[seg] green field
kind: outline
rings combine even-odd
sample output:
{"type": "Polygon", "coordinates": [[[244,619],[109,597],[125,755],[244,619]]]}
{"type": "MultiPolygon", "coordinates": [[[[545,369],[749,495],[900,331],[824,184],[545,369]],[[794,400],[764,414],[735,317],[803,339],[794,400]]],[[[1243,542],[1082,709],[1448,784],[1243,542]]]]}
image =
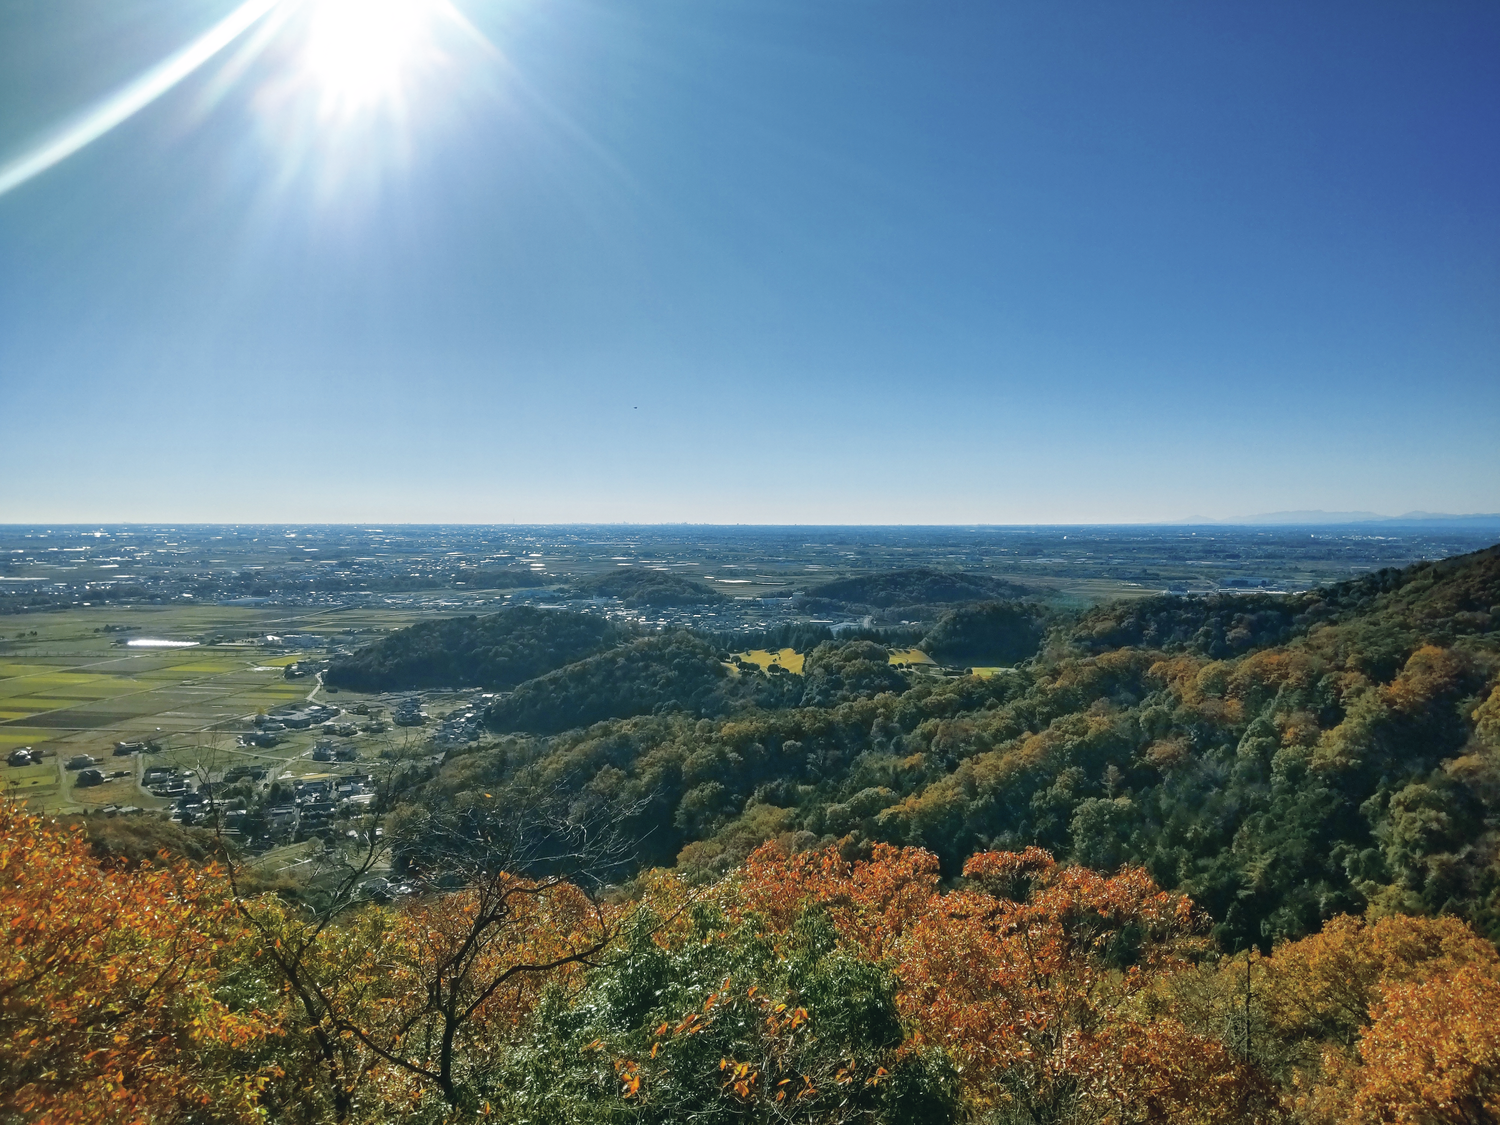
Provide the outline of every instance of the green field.
{"type": "MultiPolygon", "coordinates": [[[[0,618],[0,758],[21,746],[48,754],[40,765],[16,768],[0,765],[0,791],[50,811],[76,811],[108,804],[160,805],[136,785],[138,758],[112,756],[115,742],[155,739],[165,747],[149,764],[196,766],[205,757],[286,764],[306,755],[319,731],[287,732],[287,742],[268,751],[237,748],[235,735],[249,728],[256,713],[305,699],[318,688],[314,679],[285,680],[282,669],[300,656],[266,649],[250,639],[274,632],[365,633],[408,625],[418,614],[378,611],[288,611],[233,607],[92,607],[62,612],[0,618]],[[80,753],[98,758],[101,770],[131,772],[94,788],[75,789],[76,774],[62,769],[61,762],[80,753]],[[125,636],[203,642],[198,647],[171,649],[130,648],[122,643],[125,636]],[[105,625],[129,625],[129,633],[101,632],[105,625]]],[[[361,697],[345,692],[331,701],[350,706],[361,697]]]]}

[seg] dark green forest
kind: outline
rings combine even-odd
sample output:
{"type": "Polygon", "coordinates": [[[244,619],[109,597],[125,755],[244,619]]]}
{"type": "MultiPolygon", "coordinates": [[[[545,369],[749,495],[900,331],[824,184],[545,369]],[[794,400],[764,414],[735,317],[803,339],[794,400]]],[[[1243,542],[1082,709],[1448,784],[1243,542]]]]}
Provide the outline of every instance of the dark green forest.
{"type": "Polygon", "coordinates": [[[865,606],[886,609],[896,607],[977,601],[988,599],[1023,597],[1029,592],[1025,587],[993,576],[942,570],[928,567],[918,567],[839,579],[813,586],[805,592],[807,598],[843,604],[847,606],[865,606]]]}
{"type": "Polygon", "coordinates": [[[871,618],[871,622],[887,628],[909,621],[931,622],[957,605],[1016,600],[1034,595],[1029,588],[994,576],[924,567],[915,567],[842,578],[812,586],[795,597],[795,605],[807,612],[871,618]]]}
{"type": "Polygon", "coordinates": [[[723,714],[734,706],[773,703],[766,691],[756,693],[748,677],[744,690],[714,647],[684,631],[642,638],[526,682],[488,709],[485,719],[494,730],[554,733],[610,719],[662,713],[723,714]]]}
{"type": "Polygon", "coordinates": [[[1010,665],[1027,659],[1038,651],[1053,616],[1045,609],[1032,603],[993,601],[957,607],[944,612],[920,644],[924,650],[943,663],[981,663],[1010,665]]]}
{"type": "Polygon", "coordinates": [[[601,618],[518,606],[495,614],[422,622],[388,635],[350,655],[334,659],[324,677],[329,686],[365,691],[404,690],[427,687],[479,687],[496,690],[510,688],[612,646],[629,634],[601,618]]]}

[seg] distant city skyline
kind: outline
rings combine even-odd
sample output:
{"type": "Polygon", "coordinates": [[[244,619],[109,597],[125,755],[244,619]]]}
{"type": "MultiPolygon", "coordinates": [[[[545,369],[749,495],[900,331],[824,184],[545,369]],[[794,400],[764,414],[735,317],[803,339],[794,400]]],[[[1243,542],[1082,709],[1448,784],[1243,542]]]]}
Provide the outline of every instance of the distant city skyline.
{"type": "Polygon", "coordinates": [[[1500,512],[1500,70],[1500,10],[1493,5],[1224,4],[904,5],[472,0],[263,0],[218,52],[178,54],[244,8],[232,0],[59,0],[0,11],[0,171],[46,152],[0,199],[0,523],[229,522],[964,524],[1122,524],[1371,513],[1500,512]]]}

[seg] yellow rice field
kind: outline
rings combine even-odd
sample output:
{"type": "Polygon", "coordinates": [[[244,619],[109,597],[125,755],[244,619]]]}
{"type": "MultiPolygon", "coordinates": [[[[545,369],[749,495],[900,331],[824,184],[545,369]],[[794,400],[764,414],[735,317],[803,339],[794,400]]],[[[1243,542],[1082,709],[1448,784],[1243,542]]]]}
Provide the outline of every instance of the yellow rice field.
{"type": "Polygon", "coordinates": [[[802,675],[805,656],[790,648],[784,648],[774,653],[767,650],[751,650],[738,654],[744,661],[758,665],[763,671],[774,664],[794,674],[802,675]]]}

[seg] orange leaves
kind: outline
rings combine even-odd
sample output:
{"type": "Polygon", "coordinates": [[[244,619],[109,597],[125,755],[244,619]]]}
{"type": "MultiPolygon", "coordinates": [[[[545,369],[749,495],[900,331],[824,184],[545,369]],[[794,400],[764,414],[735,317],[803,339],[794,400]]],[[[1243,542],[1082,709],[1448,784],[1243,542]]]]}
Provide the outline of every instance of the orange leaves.
{"type": "Polygon", "coordinates": [[[761,1075],[759,1069],[751,1063],[721,1059],[721,1070],[727,1073],[723,1084],[724,1088],[732,1090],[739,1098],[747,1100],[751,1098],[755,1090],[756,1084],[761,1075]]]}
{"type": "Polygon", "coordinates": [[[764,914],[776,930],[785,931],[809,901],[828,910],[841,934],[877,960],[906,927],[927,910],[936,895],[939,877],[937,857],[921,849],[877,845],[871,861],[852,866],[831,849],[789,855],[775,842],[764,845],[751,856],[739,881],[733,885],[736,900],[728,905],[736,911],[751,910],[764,914]]]}
{"type": "Polygon", "coordinates": [[[1475,723],[1475,737],[1480,743],[1496,749],[1500,749],[1500,684],[1496,684],[1485,699],[1470,713],[1470,717],[1475,723]]]}
{"type": "Polygon", "coordinates": [[[1204,945],[1188,899],[1163,893],[1143,870],[1129,869],[1109,877],[1079,868],[1062,867],[1043,849],[975,855],[964,868],[968,889],[939,894],[935,858],[921,850],[878,847],[869,863],[847,863],[831,850],[790,857],[770,845],[755,853],[738,890],[748,904],[784,928],[808,902],[826,909],[842,940],[866,958],[888,960],[899,982],[896,1002],[914,1045],[944,1048],[957,1063],[973,1098],[982,1104],[1010,1099],[1019,1081],[1037,1113],[1071,1096],[1087,1059],[1097,1061],[1097,1097],[1134,1096],[1163,1085],[1166,1075],[1189,1072],[1192,1059],[1208,1058],[1191,1037],[1157,1028],[1151,1052],[1129,1046],[1144,1041],[1120,1023],[1122,1006],[1141,989],[1150,970],[1170,970],[1204,945]]]}
{"type": "Polygon", "coordinates": [[[184,865],[128,871],[98,864],[79,833],[61,831],[7,802],[0,804],[0,932],[0,1086],[6,1106],[43,1123],[139,1120],[213,1102],[224,1119],[248,1115],[260,1082],[254,1074],[234,1074],[233,1055],[275,1030],[258,1011],[233,1012],[220,993],[236,962],[249,954],[226,887],[215,869],[198,871],[184,865]]]}
{"type": "Polygon", "coordinates": [[[1025,901],[1033,883],[1045,884],[1053,877],[1057,866],[1051,854],[1040,848],[1030,847],[1019,853],[1005,852],[984,852],[970,857],[965,863],[963,875],[997,898],[1025,901]]]}
{"type": "Polygon", "coordinates": [[[1395,710],[1407,714],[1417,714],[1429,706],[1432,700],[1456,693],[1471,665],[1471,660],[1458,650],[1441,648],[1433,645],[1424,645],[1411,654],[1401,672],[1383,691],[1385,702],[1395,710]]]}
{"type": "Polygon", "coordinates": [[[1149,1021],[1110,1019],[1096,1036],[1076,1036],[1073,1067],[1106,1121],[1193,1122],[1205,1125],[1237,1125],[1241,1122],[1266,1119],[1254,1111],[1275,1103],[1268,1085],[1231,1053],[1220,1039],[1190,1031],[1182,1022],[1170,1016],[1149,1021]]]}
{"type": "Polygon", "coordinates": [[[642,1075],[637,1063],[628,1059],[616,1060],[615,1066],[621,1085],[621,1096],[627,1099],[633,1098],[640,1094],[642,1083],[642,1075]]]}
{"type": "MultiPolygon", "coordinates": [[[[673,1035],[692,1035],[704,1029],[704,1017],[698,1013],[691,1013],[671,1029],[673,1035]]],[[[708,1010],[707,1004],[704,1010],[708,1010]]]]}
{"type": "Polygon", "coordinates": [[[1282,1036],[1301,1036],[1343,1046],[1325,1050],[1320,1073],[1303,1079],[1305,1105],[1312,1121],[1447,1124],[1495,1119],[1500,1109],[1500,960],[1494,947],[1457,919],[1393,916],[1370,925],[1350,916],[1333,919],[1321,933],[1281,947],[1260,963],[1265,980],[1263,1003],[1272,1024],[1282,1036]]]}
{"type": "Polygon", "coordinates": [[[1467,964],[1489,965],[1491,972],[1500,972],[1494,947],[1476,936],[1468,926],[1455,918],[1388,917],[1371,924],[1348,915],[1332,918],[1318,934],[1279,947],[1273,957],[1255,962],[1265,978],[1263,1002],[1270,1020],[1278,1032],[1332,1040],[1346,1046],[1352,1045],[1359,1030],[1369,1022],[1369,1012],[1381,984],[1415,981],[1453,972],[1467,964]]]}
{"type": "Polygon", "coordinates": [[[1454,918],[1333,919],[1319,934],[1223,968],[1184,972],[1206,945],[1190,901],[1161,891],[1142,868],[1107,875],[1061,864],[1040,848],[971,856],[959,889],[943,891],[933,855],[880,845],[867,862],[763,846],[740,874],[702,892],[669,875],[650,877],[642,917],[671,919],[637,933],[631,958],[599,959],[622,919],[566,883],[494,874],[455,894],[419,898],[403,909],[361,908],[322,928],[272,898],[233,903],[216,872],[169,866],[127,872],[93,862],[82,840],[0,805],[0,1112],[47,1125],[199,1118],[228,1122],[253,1118],[263,1085],[286,1103],[322,1079],[331,1116],[348,1116],[489,1094],[549,985],[560,1002],[608,1011],[599,979],[642,981],[640,1023],[620,1036],[607,1018],[572,1042],[594,1093],[623,1109],[674,1121],[712,1102],[734,1119],[833,1120],[875,1112],[939,1055],[945,1092],[956,1079],[975,1116],[1214,1125],[1294,1114],[1312,1124],[1494,1121],[1500,1106],[1500,954],[1454,918]],[[257,976],[290,948],[303,950],[301,987],[316,987],[323,1007],[299,1010],[286,1036],[254,1006],[282,1000],[289,1027],[298,984],[267,997],[257,976]],[[1278,1066],[1294,1074],[1291,1089],[1271,1085],[1278,1066]],[[295,1061],[321,1035],[323,1054],[295,1061]],[[266,1041],[280,1049],[276,1065],[264,1061],[266,1041]]]}
{"type": "Polygon", "coordinates": [[[1353,1102],[1354,1116],[1361,1121],[1410,1123],[1414,1125],[1452,1125],[1500,1119],[1500,983],[1493,966],[1465,965],[1452,973],[1413,983],[1383,985],[1380,1000],[1371,1011],[1372,1025],[1360,1038],[1359,1053],[1363,1064],[1353,1102]]]}

